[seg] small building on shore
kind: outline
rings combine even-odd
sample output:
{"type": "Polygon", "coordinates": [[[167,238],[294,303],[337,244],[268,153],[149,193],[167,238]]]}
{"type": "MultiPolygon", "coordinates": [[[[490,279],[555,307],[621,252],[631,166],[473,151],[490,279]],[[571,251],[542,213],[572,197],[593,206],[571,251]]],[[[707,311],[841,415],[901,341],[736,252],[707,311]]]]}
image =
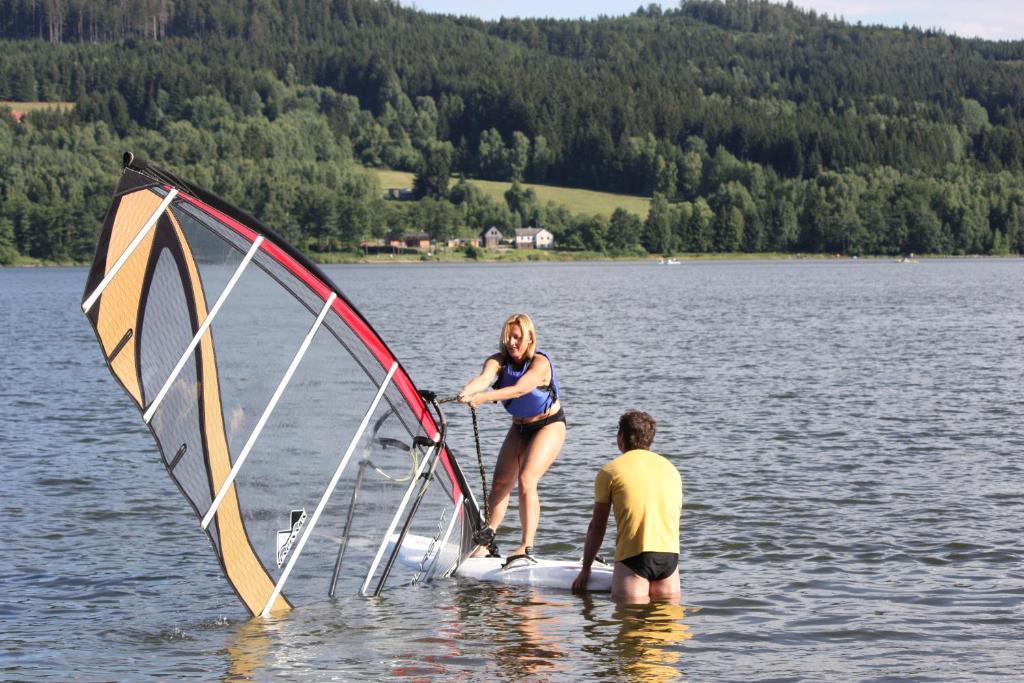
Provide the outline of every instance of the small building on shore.
{"type": "Polygon", "coordinates": [[[423,232],[419,232],[417,233],[408,233],[402,236],[402,240],[406,247],[422,249],[430,249],[431,243],[431,237],[429,233],[423,232]]]}
{"type": "Polygon", "coordinates": [[[416,195],[414,189],[410,188],[389,188],[387,191],[386,198],[391,200],[406,201],[416,200],[416,195]]]}
{"type": "Polygon", "coordinates": [[[551,249],[554,245],[553,234],[545,229],[541,228],[520,228],[515,230],[515,245],[517,249],[551,249]]]}
{"type": "Polygon", "coordinates": [[[452,238],[447,241],[447,247],[452,248],[464,248],[469,246],[476,247],[480,246],[480,238],[452,238]]]}
{"type": "Polygon", "coordinates": [[[495,226],[492,226],[481,233],[480,242],[486,248],[498,248],[502,243],[504,239],[503,233],[495,226]]]}

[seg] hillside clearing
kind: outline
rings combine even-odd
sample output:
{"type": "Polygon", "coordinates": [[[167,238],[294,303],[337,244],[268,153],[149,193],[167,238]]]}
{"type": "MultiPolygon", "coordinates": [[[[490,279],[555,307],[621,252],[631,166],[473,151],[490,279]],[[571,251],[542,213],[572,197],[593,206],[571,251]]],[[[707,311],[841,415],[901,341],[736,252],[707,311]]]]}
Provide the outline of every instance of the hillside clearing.
{"type": "MultiPolygon", "coordinates": [[[[544,205],[550,201],[567,207],[571,213],[576,214],[611,216],[615,209],[620,207],[645,219],[647,215],[650,202],[650,198],[586,190],[524,183],[523,187],[533,189],[540,204],[544,205]]],[[[414,173],[384,169],[367,169],[377,175],[382,189],[395,188],[412,188],[414,173]]],[[[511,186],[510,182],[470,179],[469,182],[478,187],[495,200],[504,202],[504,194],[511,186]]],[[[455,184],[458,179],[452,178],[451,185],[455,184]]]]}

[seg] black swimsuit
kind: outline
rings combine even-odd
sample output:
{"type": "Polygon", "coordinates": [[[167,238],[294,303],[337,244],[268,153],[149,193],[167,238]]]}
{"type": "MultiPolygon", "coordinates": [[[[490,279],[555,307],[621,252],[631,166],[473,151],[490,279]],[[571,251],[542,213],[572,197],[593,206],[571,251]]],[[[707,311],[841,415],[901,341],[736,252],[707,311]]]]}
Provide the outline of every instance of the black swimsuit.
{"type": "Polygon", "coordinates": [[[669,577],[677,570],[679,557],[678,553],[654,552],[644,552],[620,561],[637,575],[649,581],[658,581],[669,577]]]}
{"type": "Polygon", "coordinates": [[[528,438],[531,437],[544,427],[550,424],[561,422],[566,423],[564,411],[561,407],[556,413],[545,418],[534,422],[513,424],[513,428],[517,430],[522,435],[528,438]]]}

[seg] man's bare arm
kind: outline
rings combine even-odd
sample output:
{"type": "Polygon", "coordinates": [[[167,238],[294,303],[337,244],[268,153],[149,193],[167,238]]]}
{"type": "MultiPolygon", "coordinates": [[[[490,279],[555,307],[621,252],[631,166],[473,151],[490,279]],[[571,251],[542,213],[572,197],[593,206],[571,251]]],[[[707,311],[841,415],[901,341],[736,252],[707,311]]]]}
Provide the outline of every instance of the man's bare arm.
{"type": "Polygon", "coordinates": [[[581,571],[573,582],[572,589],[574,593],[581,593],[586,592],[592,564],[603,543],[611,508],[610,503],[603,503],[595,502],[585,541],[581,571]]]}

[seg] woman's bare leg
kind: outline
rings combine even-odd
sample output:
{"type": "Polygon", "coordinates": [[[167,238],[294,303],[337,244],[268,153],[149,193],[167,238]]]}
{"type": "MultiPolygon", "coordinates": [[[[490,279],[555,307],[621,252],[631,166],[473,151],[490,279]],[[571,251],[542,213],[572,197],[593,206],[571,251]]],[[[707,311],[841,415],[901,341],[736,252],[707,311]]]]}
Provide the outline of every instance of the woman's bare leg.
{"type": "Polygon", "coordinates": [[[507,434],[500,450],[495,466],[489,499],[489,515],[486,521],[487,526],[497,531],[506,513],[511,492],[516,483],[520,465],[521,455],[528,442],[518,431],[515,427],[511,427],[507,434]]]}
{"type": "Polygon", "coordinates": [[[538,485],[540,480],[560,453],[566,434],[566,425],[560,421],[541,428],[530,441],[525,456],[521,459],[518,476],[519,498],[519,511],[522,534],[521,545],[509,553],[510,556],[524,553],[526,548],[534,545],[535,534],[539,524],[541,509],[538,492],[538,485]]]}

